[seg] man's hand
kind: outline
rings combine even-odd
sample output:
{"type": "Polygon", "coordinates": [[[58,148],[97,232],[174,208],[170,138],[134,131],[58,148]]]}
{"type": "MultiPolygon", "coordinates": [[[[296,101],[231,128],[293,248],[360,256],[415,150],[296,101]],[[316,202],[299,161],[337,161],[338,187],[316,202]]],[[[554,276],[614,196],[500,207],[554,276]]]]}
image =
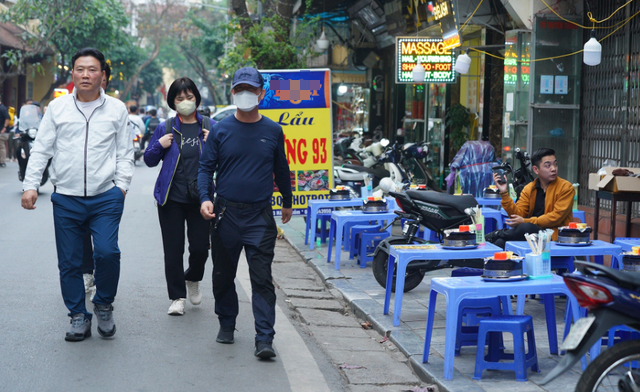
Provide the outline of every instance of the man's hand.
{"type": "Polygon", "coordinates": [[[28,210],[32,210],[36,208],[35,204],[37,200],[38,196],[38,194],[36,190],[28,190],[23,193],[21,201],[21,204],[23,208],[28,210]]]}
{"type": "Polygon", "coordinates": [[[523,223],[524,223],[524,218],[518,215],[511,215],[511,219],[505,219],[505,223],[509,226],[512,227],[516,227],[523,223]]]}
{"type": "Polygon", "coordinates": [[[121,188],[119,188],[122,192],[124,197],[126,198],[126,191],[121,188]]]}
{"type": "Polygon", "coordinates": [[[163,148],[168,148],[171,144],[173,140],[173,135],[172,133],[162,136],[159,140],[159,141],[163,148]]]}
{"type": "Polygon", "coordinates": [[[289,222],[292,216],[292,212],[293,212],[292,208],[282,208],[281,213],[282,211],[281,220],[283,224],[285,224],[289,222]]]}
{"type": "Polygon", "coordinates": [[[493,179],[500,193],[502,193],[507,192],[508,188],[508,187],[507,183],[503,184],[499,184],[497,180],[501,177],[496,173],[494,171],[493,175],[493,179]]]}
{"type": "Polygon", "coordinates": [[[204,219],[209,220],[210,220],[215,217],[215,214],[213,213],[214,209],[214,204],[210,201],[206,201],[201,204],[201,207],[200,212],[204,219]]]}
{"type": "Polygon", "coordinates": [[[209,132],[210,131],[203,128],[203,132],[204,136],[203,138],[203,142],[206,142],[209,132]]]}

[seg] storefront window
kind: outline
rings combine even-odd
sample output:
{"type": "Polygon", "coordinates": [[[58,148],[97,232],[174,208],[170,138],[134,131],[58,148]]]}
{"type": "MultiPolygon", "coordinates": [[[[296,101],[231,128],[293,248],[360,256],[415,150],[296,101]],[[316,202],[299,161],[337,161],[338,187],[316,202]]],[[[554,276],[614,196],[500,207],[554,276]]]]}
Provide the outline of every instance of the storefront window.
{"type": "Polygon", "coordinates": [[[338,134],[345,133],[355,133],[362,135],[369,132],[369,89],[356,84],[340,84],[334,86],[334,92],[333,96],[337,104],[336,116],[334,120],[334,128],[338,134]]]}

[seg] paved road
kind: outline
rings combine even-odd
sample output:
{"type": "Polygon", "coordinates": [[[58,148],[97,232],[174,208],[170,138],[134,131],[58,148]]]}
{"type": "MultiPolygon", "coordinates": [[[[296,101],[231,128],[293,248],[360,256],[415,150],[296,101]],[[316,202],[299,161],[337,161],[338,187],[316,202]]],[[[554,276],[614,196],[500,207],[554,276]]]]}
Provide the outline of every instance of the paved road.
{"type": "Polygon", "coordinates": [[[250,286],[246,265],[239,269],[238,285],[241,308],[235,345],[222,345],[215,342],[218,326],[213,309],[210,277],[212,265],[208,263],[203,284],[203,304],[197,307],[187,304],[186,314],[180,318],[166,315],[169,304],[164,277],[160,231],[152,192],[157,171],[138,163],[130,192],[126,200],[120,235],[122,258],[121,278],[114,314],[118,331],[113,341],[100,338],[93,325],[93,336],[84,342],[70,344],[63,339],[69,320],[60,294],[50,198],[53,188],[49,182],[43,187],[34,212],[20,208],[21,185],[17,178],[17,164],[8,162],[6,168],[0,168],[0,326],[0,391],[58,391],[76,388],[94,391],[168,391],[186,390],[245,391],[340,391],[346,388],[343,380],[320,350],[286,318],[287,308],[281,301],[278,307],[275,348],[279,355],[274,361],[260,361],[253,356],[253,318],[250,311],[250,286]]]}

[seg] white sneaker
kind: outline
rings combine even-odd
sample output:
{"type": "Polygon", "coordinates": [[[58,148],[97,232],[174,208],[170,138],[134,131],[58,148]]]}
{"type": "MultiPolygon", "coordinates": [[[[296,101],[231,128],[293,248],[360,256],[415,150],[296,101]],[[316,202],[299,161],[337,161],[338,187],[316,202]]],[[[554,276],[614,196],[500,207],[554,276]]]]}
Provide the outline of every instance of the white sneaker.
{"type": "Polygon", "coordinates": [[[201,302],[202,298],[202,294],[200,293],[199,286],[199,282],[193,281],[185,281],[188,293],[188,297],[190,302],[194,305],[199,305],[201,302]]]}
{"type": "Polygon", "coordinates": [[[168,313],[170,315],[183,315],[184,313],[185,303],[186,299],[182,298],[174,300],[169,308],[168,313]]]}
{"type": "Polygon", "coordinates": [[[95,296],[97,287],[94,284],[89,290],[91,294],[90,295],[90,300],[92,303],[95,296]]]}
{"type": "Polygon", "coordinates": [[[90,274],[86,273],[84,274],[83,275],[84,287],[86,295],[87,294],[89,294],[91,289],[94,285],[94,278],[93,274],[90,274]]]}

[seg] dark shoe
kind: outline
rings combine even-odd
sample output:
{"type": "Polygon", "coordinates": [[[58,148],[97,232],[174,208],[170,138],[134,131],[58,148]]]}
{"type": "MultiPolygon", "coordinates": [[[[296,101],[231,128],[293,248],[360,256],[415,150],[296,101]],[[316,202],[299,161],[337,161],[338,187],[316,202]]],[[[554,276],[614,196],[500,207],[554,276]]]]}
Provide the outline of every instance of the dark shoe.
{"type": "Polygon", "coordinates": [[[262,359],[268,359],[276,357],[276,354],[273,348],[271,343],[266,342],[262,341],[257,341],[256,343],[256,347],[254,355],[262,359]]]}
{"type": "Polygon", "coordinates": [[[116,332],[116,328],[112,313],[113,309],[113,306],[109,304],[110,305],[94,304],[94,312],[98,320],[98,325],[97,329],[99,334],[103,337],[112,337],[116,332]]]}
{"type": "Polygon", "coordinates": [[[81,341],[91,336],[91,320],[85,318],[85,314],[79,313],[72,316],[71,321],[71,326],[70,330],[66,333],[65,340],[74,342],[81,341]]]}
{"type": "Polygon", "coordinates": [[[233,327],[223,327],[221,326],[216,339],[216,342],[226,344],[230,344],[234,343],[234,332],[235,328],[233,327]]]}
{"type": "Polygon", "coordinates": [[[0,163],[0,167],[6,167],[6,164],[4,163],[0,163]]]}

